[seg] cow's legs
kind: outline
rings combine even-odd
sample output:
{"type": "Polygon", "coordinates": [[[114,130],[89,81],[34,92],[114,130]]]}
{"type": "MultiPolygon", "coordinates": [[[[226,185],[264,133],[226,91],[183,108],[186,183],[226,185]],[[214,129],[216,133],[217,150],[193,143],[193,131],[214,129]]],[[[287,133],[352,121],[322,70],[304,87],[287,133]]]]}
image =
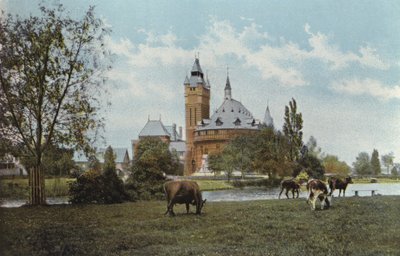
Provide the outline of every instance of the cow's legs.
{"type": "Polygon", "coordinates": [[[168,205],[167,213],[168,211],[170,216],[175,216],[175,213],[173,212],[173,208],[175,201],[174,203],[174,199],[173,201],[172,199],[168,205]]]}
{"type": "Polygon", "coordinates": [[[287,198],[288,200],[289,198],[289,194],[288,196],[289,190],[290,189],[286,188],[286,193],[285,194],[287,198]]]}
{"type": "Polygon", "coordinates": [[[340,188],[339,190],[339,198],[341,195],[342,190],[340,188]]]}
{"type": "Polygon", "coordinates": [[[297,198],[299,198],[299,189],[296,189],[297,195],[296,199],[297,198]]]}
{"type": "Polygon", "coordinates": [[[316,199],[319,197],[317,196],[315,194],[311,200],[311,209],[314,210],[315,210],[316,199]]]}
{"type": "Polygon", "coordinates": [[[325,198],[327,197],[323,197],[322,200],[320,198],[321,204],[321,209],[322,211],[325,207],[325,198]]]}
{"type": "Polygon", "coordinates": [[[189,214],[189,210],[190,206],[189,203],[186,203],[186,208],[187,214],[189,214]]]}
{"type": "Polygon", "coordinates": [[[292,192],[292,198],[295,198],[295,189],[293,187],[292,192]]]}
{"type": "Polygon", "coordinates": [[[284,189],[285,188],[281,188],[280,195],[279,193],[278,199],[280,199],[282,193],[284,189]]]}

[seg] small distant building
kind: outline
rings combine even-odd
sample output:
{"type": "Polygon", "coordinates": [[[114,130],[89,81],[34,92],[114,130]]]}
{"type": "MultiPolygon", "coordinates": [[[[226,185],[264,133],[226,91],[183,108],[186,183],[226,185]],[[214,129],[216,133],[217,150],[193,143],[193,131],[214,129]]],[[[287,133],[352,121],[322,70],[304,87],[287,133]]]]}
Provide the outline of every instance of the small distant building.
{"type": "Polygon", "coordinates": [[[19,161],[19,159],[11,155],[6,155],[5,157],[1,158],[0,159],[0,176],[27,176],[28,174],[26,169],[19,161]]]}
{"type": "Polygon", "coordinates": [[[133,155],[132,160],[137,152],[137,147],[138,143],[141,139],[150,137],[151,138],[158,138],[169,145],[169,149],[171,152],[175,150],[176,151],[181,162],[184,163],[185,159],[186,145],[182,138],[182,127],[179,127],[179,132],[175,123],[170,126],[165,126],[161,120],[152,120],[148,119],[148,121],[140,132],[137,140],[132,140],[132,149],[133,155]]]}
{"type": "MultiPolygon", "coordinates": [[[[131,161],[129,155],[129,153],[127,148],[113,148],[113,151],[116,157],[115,161],[116,163],[116,170],[118,175],[124,177],[128,175],[130,165],[131,161]]],[[[89,160],[85,155],[83,152],[74,152],[74,156],[73,159],[74,161],[81,169],[86,170],[89,168],[89,160]]],[[[101,148],[97,150],[95,155],[98,160],[102,165],[104,162],[104,154],[106,150],[106,148],[101,148]]]]}

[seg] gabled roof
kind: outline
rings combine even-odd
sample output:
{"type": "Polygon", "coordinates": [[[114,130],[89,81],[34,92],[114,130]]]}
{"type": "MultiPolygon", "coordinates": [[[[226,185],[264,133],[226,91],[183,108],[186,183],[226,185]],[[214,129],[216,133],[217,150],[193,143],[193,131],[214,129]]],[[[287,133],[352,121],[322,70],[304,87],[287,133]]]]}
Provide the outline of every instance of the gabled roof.
{"type": "Polygon", "coordinates": [[[156,136],[171,136],[167,129],[165,127],[160,120],[148,120],[148,121],[144,127],[139,134],[139,137],[156,136]]]}
{"type": "Polygon", "coordinates": [[[181,135],[177,132],[176,127],[176,125],[171,125],[173,126],[165,126],[166,129],[170,135],[170,141],[181,141],[182,139],[181,135]]]}
{"type": "MultiPolygon", "coordinates": [[[[118,163],[123,163],[126,155],[127,155],[128,159],[128,161],[130,160],[128,150],[127,148],[112,148],[114,153],[116,157],[115,162],[118,163]]],[[[79,151],[75,151],[74,153],[73,160],[76,162],[86,162],[90,161],[88,159],[83,152],[79,151]]],[[[100,163],[104,163],[104,154],[106,150],[106,148],[98,148],[95,155],[97,159],[98,159],[100,163]]]]}

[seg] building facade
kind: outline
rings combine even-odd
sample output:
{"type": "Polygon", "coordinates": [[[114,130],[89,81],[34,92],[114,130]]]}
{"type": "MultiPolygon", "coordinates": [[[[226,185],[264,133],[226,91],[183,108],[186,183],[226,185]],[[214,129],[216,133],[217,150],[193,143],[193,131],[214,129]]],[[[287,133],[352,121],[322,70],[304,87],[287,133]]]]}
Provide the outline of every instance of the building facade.
{"type": "Polygon", "coordinates": [[[147,137],[158,138],[162,140],[163,142],[167,143],[171,152],[175,150],[176,151],[181,162],[184,163],[185,157],[185,142],[182,138],[182,127],[179,127],[178,131],[175,123],[170,126],[165,126],[161,120],[152,120],[148,119],[148,121],[140,132],[137,140],[132,140],[132,150],[133,154],[132,159],[134,160],[137,150],[137,146],[140,140],[147,137]]]}
{"type": "MultiPolygon", "coordinates": [[[[184,83],[185,91],[185,113],[186,135],[186,151],[185,174],[190,175],[201,170],[206,164],[208,154],[221,152],[226,144],[235,137],[246,134],[257,133],[260,129],[260,122],[254,118],[250,111],[240,102],[232,98],[232,89],[229,78],[229,73],[227,76],[224,92],[224,101],[216,111],[210,116],[210,83],[204,79],[204,75],[202,71],[197,57],[192,69],[190,80],[187,76],[184,83]]],[[[267,106],[267,110],[264,118],[269,123],[266,125],[274,125],[267,106]]]]}

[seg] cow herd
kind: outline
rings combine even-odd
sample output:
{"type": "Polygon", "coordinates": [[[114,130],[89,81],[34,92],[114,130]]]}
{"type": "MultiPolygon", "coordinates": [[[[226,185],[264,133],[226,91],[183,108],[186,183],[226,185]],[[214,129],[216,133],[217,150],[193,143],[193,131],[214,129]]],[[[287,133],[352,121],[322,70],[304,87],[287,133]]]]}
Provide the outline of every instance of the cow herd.
{"type": "MultiPolygon", "coordinates": [[[[337,189],[339,190],[339,198],[343,189],[343,196],[345,196],[345,191],[349,183],[353,183],[351,177],[348,177],[343,180],[339,178],[331,177],[328,180],[329,190],[326,184],[322,181],[318,179],[310,179],[307,183],[306,188],[307,186],[308,196],[307,203],[310,204],[312,210],[315,210],[316,206],[316,201],[318,200],[320,201],[321,209],[328,208],[332,205],[332,196],[333,192],[337,189]]],[[[283,180],[281,183],[281,191],[279,195],[279,199],[284,190],[286,190],[286,197],[289,198],[288,193],[290,191],[292,191],[293,198],[295,197],[295,193],[297,193],[297,199],[299,195],[300,183],[293,179],[288,180],[283,180]]]]}
{"type": "MultiPolygon", "coordinates": [[[[175,215],[173,208],[175,204],[185,204],[187,213],[189,213],[190,205],[196,206],[196,214],[200,214],[206,200],[203,200],[201,191],[199,185],[193,181],[169,181],[164,184],[164,190],[167,201],[167,209],[165,213],[171,216],[175,215]]],[[[320,202],[321,209],[328,208],[332,205],[332,194],[337,188],[339,191],[339,198],[343,189],[343,196],[345,196],[345,191],[349,183],[353,183],[351,177],[348,177],[344,180],[332,177],[328,179],[329,191],[327,185],[322,181],[318,179],[310,179],[307,183],[306,187],[308,192],[308,196],[307,203],[310,204],[312,210],[315,210],[317,200],[321,201],[320,202]]],[[[293,198],[299,197],[300,183],[293,179],[281,181],[281,190],[279,195],[279,199],[284,190],[286,190],[285,194],[288,199],[289,197],[288,192],[291,191],[293,198]]]]}

